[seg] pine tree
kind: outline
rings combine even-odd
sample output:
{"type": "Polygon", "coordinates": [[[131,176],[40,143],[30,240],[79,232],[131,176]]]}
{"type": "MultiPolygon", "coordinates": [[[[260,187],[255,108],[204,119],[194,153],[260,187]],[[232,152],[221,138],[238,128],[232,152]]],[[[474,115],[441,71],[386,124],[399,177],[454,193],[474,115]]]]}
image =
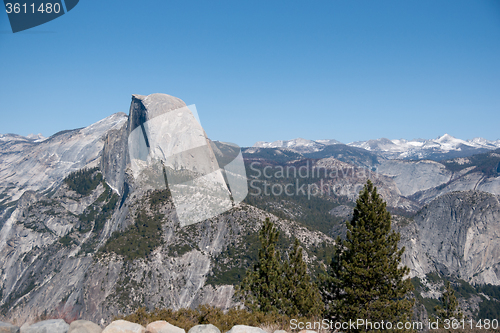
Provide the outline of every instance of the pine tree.
{"type": "Polygon", "coordinates": [[[285,262],[284,269],[285,304],[284,313],[290,316],[320,316],[325,308],[317,285],[311,281],[311,278],[307,272],[307,266],[303,258],[303,249],[299,246],[299,241],[295,239],[292,251],[289,256],[289,261],[285,262]]]}
{"type": "Polygon", "coordinates": [[[288,260],[282,263],[282,254],[276,249],[279,233],[267,217],[259,234],[261,245],[259,252],[259,260],[254,266],[252,270],[248,270],[244,279],[238,288],[238,294],[245,300],[245,305],[253,311],[273,312],[290,316],[320,316],[324,308],[318,286],[312,282],[307,270],[307,266],[303,258],[303,250],[296,238],[288,260]]]}
{"type": "Polygon", "coordinates": [[[239,288],[238,292],[245,302],[245,305],[253,311],[272,312],[282,312],[284,299],[283,294],[284,290],[283,283],[283,267],[280,254],[276,249],[279,233],[267,217],[259,234],[259,238],[261,243],[261,247],[259,251],[259,261],[254,265],[253,270],[248,270],[246,275],[239,288]]]}
{"type": "MultiPolygon", "coordinates": [[[[409,279],[403,279],[409,272],[408,267],[400,267],[401,257],[405,248],[398,250],[397,244],[400,239],[400,235],[391,230],[391,218],[386,209],[386,203],[381,199],[371,181],[369,179],[358,198],[351,223],[347,222],[347,234],[345,240],[338,238],[336,244],[336,252],[332,261],[328,275],[323,277],[323,288],[322,293],[330,315],[334,320],[345,321],[363,319],[373,322],[389,321],[393,322],[410,320],[413,300],[408,299],[409,293],[413,288],[409,279]]],[[[359,327],[359,332],[370,330],[365,327],[359,327]]]]}
{"type": "Polygon", "coordinates": [[[455,319],[459,320],[463,318],[463,315],[460,308],[457,300],[455,296],[453,288],[451,286],[448,280],[445,290],[440,299],[441,305],[435,306],[436,314],[439,319],[455,319]]]}

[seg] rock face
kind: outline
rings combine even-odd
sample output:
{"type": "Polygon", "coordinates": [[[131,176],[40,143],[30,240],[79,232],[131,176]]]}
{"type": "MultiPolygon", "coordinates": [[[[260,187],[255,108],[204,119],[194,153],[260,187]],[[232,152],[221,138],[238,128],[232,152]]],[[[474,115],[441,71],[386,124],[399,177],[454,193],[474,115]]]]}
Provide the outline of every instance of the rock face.
{"type": "Polygon", "coordinates": [[[446,276],[451,275],[458,277],[473,284],[487,284],[500,285],[500,205],[498,196],[478,191],[448,193],[441,196],[422,209],[415,217],[413,223],[401,230],[402,236],[402,243],[406,248],[403,261],[411,270],[411,276],[423,277],[426,273],[437,271],[446,276]]]}
{"type": "MultiPolygon", "coordinates": [[[[153,94],[145,97],[134,95],[131,108],[129,122],[128,148],[130,157],[130,165],[135,182],[153,189],[165,189],[167,185],[172,197],[181,226],[190,225],[221,214],[243,200],[247,192],[245,169],[239,148],[232,160],[222,165],[218,162],[224,159],[216,157],[211,144],[198,120],[194,106],[186,106],[179,99],[163,94],[153,94]],[[231,188],[231,192],[226,184],[226,180],[231,188]]],[[[221,149],[217,151],[224,155],[221,149]]]]}
{"type": "Polygon", "coordinates": [[[402,195],[421,204],[426,204],[430,202],[441,195],[456,191],[478,190],[494,194],[500,194],[500,172],[496,170],[500,159],[494,151],[486,154],[475,155],[475,158],[459,158],[452,160],[440,162],[425,160],[418,161],[386,160],[381,162],[377,167],[377,172],[383,175],[391,177],[402,195]]]}
{"type": "Polygon", "coordinates": [[[459,191],[463,191],[476,190],[494,194],[500,194],[500,177],[488,176],[481,172],[469,172],[442,185],[434,188],[432,188],[418,192],[412,195],[411,198],[424,204],[429,203],[436,198],[444,194],[459,191]]]}
{"type": "Polygon", "coordinates": [[[102,152],[102,157],[100,161],[100,169],[109,185],[123,195],[124,190],[126,173],[125,174],[128,158],[128,149],[127,145],[128,127],[128,122],[124,122],[120,127],[116,127],[109,130],[104,137],[104,146],[102,152]]]}
{"type": "Polygon", "coordinates": [[[453,173],[447,169],[443,164],[437,162],[424,160],[425,161],[412,161],[390,160],[384,160],[378,167],[377,165],[378,172],[393,178],[399,190],[403,196],[408,196],[420,191],[426,190],[438,186],[447,182],[451,179],[453,173]]]}

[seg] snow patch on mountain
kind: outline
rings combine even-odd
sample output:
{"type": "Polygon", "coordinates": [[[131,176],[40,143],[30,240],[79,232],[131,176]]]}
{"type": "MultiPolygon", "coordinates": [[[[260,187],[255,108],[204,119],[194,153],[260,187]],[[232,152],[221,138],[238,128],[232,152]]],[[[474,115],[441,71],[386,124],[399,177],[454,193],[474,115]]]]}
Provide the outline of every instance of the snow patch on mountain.
{"type": "Polygon", "coordinates": [[[280,148],[301,147],[301,146],[310,147],[322,145],[314,141],[301,138],[296,138],[298,139],[288,140],[279,140],[272,142],[268,142],[260,141],[254,144],[254,147],[265,148],[280,148]]]}
{"type": "Polygon", "coordinates": [[[317,141],[309,140],[301,138],[290,140],[279,140],[272,142],[268,142],[260,141],[255,143],[253,147],[260,148],[287,148],[300,153],[309,152],[315,152],[323,149],[326,145],[317,141]]]}

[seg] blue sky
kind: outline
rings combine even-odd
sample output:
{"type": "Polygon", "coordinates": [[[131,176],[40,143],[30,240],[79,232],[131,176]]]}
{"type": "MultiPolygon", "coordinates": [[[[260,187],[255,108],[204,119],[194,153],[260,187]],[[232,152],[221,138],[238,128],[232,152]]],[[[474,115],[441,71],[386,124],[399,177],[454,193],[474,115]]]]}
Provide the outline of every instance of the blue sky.
{"type": "Polygon", "coordinates": [[[87,126],[115,112],[128,112],[131,94],[165,93],[179,97],[189,104],[196,104],[202,124],[210,138],[249,146],[256,142],[301,137],[309,139],[336,139],[345,143],[383,137],[392,139],[434,138],[445,133],[464,139],[480,136],[490,140],[500,139],[500,1],[423,1],[399,0],[259,1],[229,0],[197,1],[131,0],[111,1],[81,0],[72,11],[53,21],[26,31],[12,34],[5,11],[0,13],[0,133],[41,133],[46,136],[61,130],[87,126]]]}

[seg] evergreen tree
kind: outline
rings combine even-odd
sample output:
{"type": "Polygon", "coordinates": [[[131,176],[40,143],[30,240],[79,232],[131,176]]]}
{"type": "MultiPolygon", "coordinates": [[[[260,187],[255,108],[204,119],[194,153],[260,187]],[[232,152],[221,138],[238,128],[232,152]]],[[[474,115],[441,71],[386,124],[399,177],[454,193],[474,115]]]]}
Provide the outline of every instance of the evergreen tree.
{"type": "Polygon", "coordinates": [[[239,293],[246,303],[244,304],[253,311],[272,312],[282,312],[284,299],[283,294],[284,290],[283,285],[283,267],[279,253],[276,249],[279,233],[267,217],[259,234],[259,238],[261,243],[261,247],[259,251],[259,260],[254,266],[253,270],[248,270],[246,275],[239,288],[239,293]]]}
{"type": "Polygon", "coordinates": [[[455,296],[453,288],[451,286],[448,280],[445,290],[440,299],[441,305],[435,306],[436,314],[439,319],[455,319],[459,320],[463,318],[463,315],[460,308],[457,300],[455,296]]]}
{"type": "Polygon", "coordinates": [[[296,238],[288,261],[282,262],[280,252],[276,249],[279,233],[267,217],[259,234],[261,245],[259,252],[259,260],[254,266],[252,270],[248,270],[244,279],[238,288],[238,294],[245,300],[245,305],[253,311],[259,311],[267,313],[272,312],[294,316],[318,316],[322,314],[324,307],[318,287],[311,279],[307,271],[307,266],[303,258],[303,250],[296,238]]]}
{"type": "Polygon", "coordinates": [[[292,251],[289,257],[289,261],[285,262],[284,273],[285,301],[285,314],[292,316],[320,316],[325,308],[317,285],[311,281],[311,278],[307,272],[307,266],[303,259],[303,249],[299,245],[299,241],[295,239],[292,251]]]}
{"type": "MultiPolygon", "coordinates": [[[[323,296],[330,316],[335,320],[344,321],[363,319],[373,322],[389,321],[393,322],[410,320],[413,300],[408,299],[409,293],[413,288],[409,279],[403,277],[409,273],[408,267],[399,267],[404,248],[398,250],[397,244],[400,239],[400,235],[391,230],[391,218],[386,209],[386,203],[381,199],[371,181],[369,179],[358,198],[351,223],[347,222],[347,234],[345,240],[337,239],[336,246],[336,252],[332,261],[328,275],[323,277],[323,296]]],[[[370,331],[365,326],[353,331],[370,331]]]]}

